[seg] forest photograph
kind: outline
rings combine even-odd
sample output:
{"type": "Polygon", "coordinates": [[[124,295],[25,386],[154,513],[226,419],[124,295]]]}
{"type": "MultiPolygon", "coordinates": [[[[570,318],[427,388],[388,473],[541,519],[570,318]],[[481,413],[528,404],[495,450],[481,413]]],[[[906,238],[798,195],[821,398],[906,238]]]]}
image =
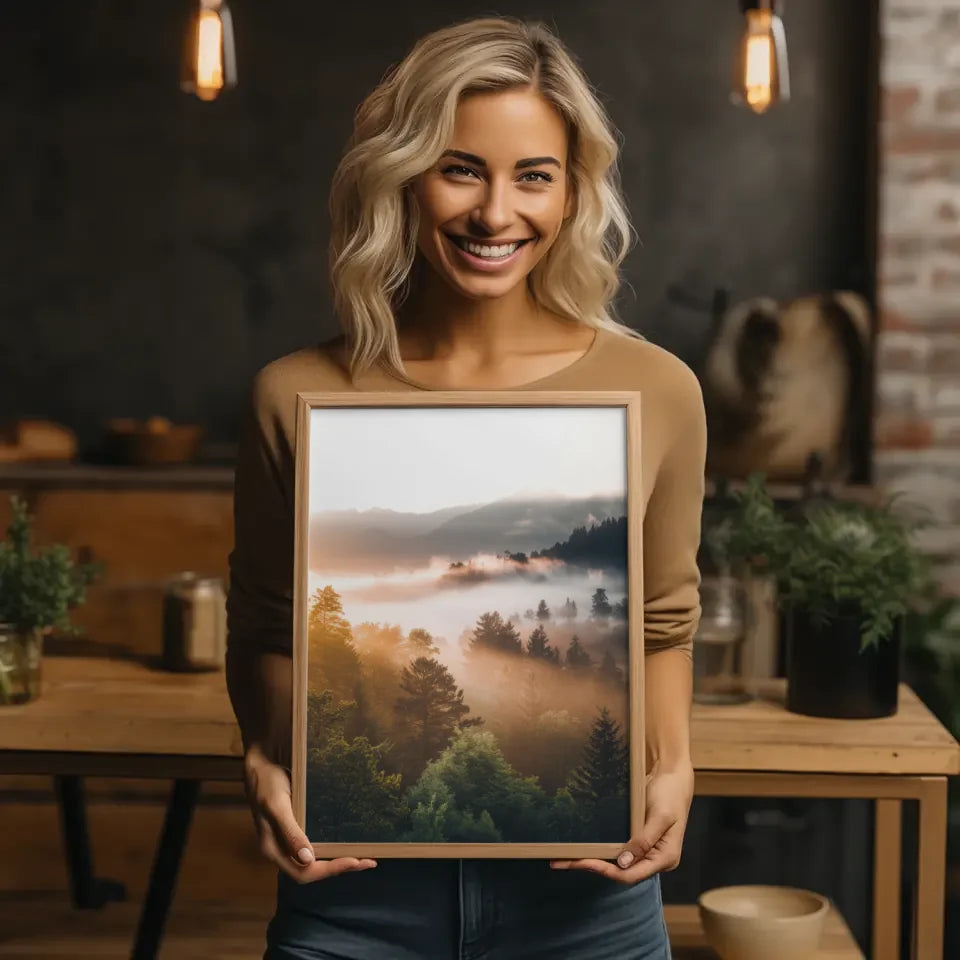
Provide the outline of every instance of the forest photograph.
{"type": "Polygon", "coordinates": [[[628,578],[626,412],[623,407],[420,407],[318,407],[310,410],[307,557],[305,830],[314,843],[570,843],[623,842],[630,836],[628,578]]]}

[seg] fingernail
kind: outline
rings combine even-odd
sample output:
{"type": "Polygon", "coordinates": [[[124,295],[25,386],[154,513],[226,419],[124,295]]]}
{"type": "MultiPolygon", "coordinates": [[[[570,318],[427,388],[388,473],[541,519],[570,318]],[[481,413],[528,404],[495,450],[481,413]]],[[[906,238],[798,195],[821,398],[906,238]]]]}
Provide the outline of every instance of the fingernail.
{"type": "Polygon", "coordinates": [[[301,863],[306,864],[313,862],[315,858],[312,849],[305,846],[298,851],[297,858],[301,863]]]}
{"type": "Polygon", "coordinates": [[[634,855],[629,851],[623,851],[618,858],[617,862],[623,869],[628,867],[634,862],[634,855]]]}

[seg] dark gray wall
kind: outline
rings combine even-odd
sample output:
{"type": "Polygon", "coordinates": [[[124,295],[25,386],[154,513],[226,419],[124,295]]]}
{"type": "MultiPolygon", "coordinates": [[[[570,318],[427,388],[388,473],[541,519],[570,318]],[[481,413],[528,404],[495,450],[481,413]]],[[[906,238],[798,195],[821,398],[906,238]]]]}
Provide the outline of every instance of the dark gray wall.
{"type": "Polygon", "coordinates": [[[850,286],[872,295],[872,264],[867,233],[872,191],[867,162],[869,85],[866,0],[810,0],[786,5],[794,100],[762,119],[729,105],[730,61],[740,23],[736,0],[563,0],[547,3],[395,3],[234,2],[242,87],[217,103],[205,104],[177,90],[184,3],[131,4],[122,0],[74,0],[14,5],[4,14],[0,52],[0,415],[50,416],[78,430],[87,447],[98,440],[105,417],[160,415],[205,422],[215,438],[232,440],[243,392],[253,371],[275,356],[335,332],[326,281],[327,187],[359,100],[420,33],[456,18],[487,12],[542,16],[553,23],[584,64],[624,136],[623,178],[641,243],[629,257],[620,313],[653,339],[694,361],[708,316],[684,300],[707,303],[714,285],[728,286],[736,296],[763,293],[784,297],[821,288],[850,286]]]}

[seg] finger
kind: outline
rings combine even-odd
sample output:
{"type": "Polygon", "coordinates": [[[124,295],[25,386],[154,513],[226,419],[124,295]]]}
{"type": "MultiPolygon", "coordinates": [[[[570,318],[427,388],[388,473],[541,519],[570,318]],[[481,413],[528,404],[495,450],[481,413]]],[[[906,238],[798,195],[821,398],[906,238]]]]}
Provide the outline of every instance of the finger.
{"type": "Polygon", "coordinates": [[[569,861],[567,867],[561,867],[557,869],[581,870],[595,873],[616,882],[631,885],[654,874],[666,869],[669,859],[668,855],[657,853],[657,855],[637,862],[633,867],[626,869],[621,868],[617,864],[606,861],[593,859],[585,859],[569,861]]]}
{"type": "Polygon", "coordinates": [[[269,824],[264,820],[264,831],[261,843],[261,850],[265,857],[298,883],[305,884],[350,872],[360,871],[376,867],[376,862],[366,858],[362,859],[345,857],[332,860],[316,860],[308,864],[300,864],[292,860],[279,846],[269,824]]]}
{"type": "Polygon", "coordinates": [[[300,864],[310,864],[316,859],[311,843],[297,822],[294,816],[290,799],[287,794],[274,792],[265,802],[261,808],[262,812],[269,822],[280,849],[300,864]]]}
{"type": "Polygon", "coordinates": [[[676,822],[676,816],[667,812],[651,811],[639,834],[628,842],[617,858],[617,864],[624,869],[628,868],[633,864],[648,857],[676,822]]]}
{"type": "Polygon", "coordinates": [[[646,858],[636,863],[626,870],[619,868],[620,875],[617,879],[624,883],[634,884],[646,879],[658,873],[671,871],[679,865],[680,859],[679,842],[669,842],[661,845],[646,858]]]}

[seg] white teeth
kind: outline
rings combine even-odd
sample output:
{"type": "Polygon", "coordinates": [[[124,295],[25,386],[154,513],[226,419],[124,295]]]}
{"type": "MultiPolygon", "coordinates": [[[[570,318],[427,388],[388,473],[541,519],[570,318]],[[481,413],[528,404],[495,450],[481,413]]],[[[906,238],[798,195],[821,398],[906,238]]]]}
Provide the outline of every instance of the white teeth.
{"type": "Polygon", "coordinates": [[[516,243],[494,246],[477,244],[457,236],[454,240],[460,247],[479,257],[495,259],[499,258],[503,258],[512,254],[520,245],[520,243],[516,243]]]}

